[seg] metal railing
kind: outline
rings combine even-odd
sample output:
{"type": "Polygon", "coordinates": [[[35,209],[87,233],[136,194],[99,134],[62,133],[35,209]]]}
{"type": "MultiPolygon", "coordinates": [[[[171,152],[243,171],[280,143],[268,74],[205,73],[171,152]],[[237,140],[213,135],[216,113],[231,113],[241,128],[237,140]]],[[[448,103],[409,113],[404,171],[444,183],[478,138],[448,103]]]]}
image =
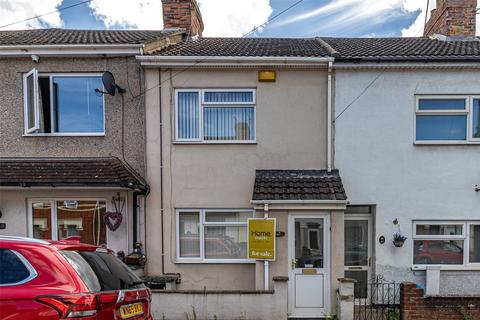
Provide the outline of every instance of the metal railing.
{"type": "Polygon", "coordinates": [[[366,283],[357,282],[355,285],[354,295],[355,299],[354,320],[400,320],[400,284],[392,281],[387,281],[381,276],[377,276],[373,279],[372,279],[366,283]]]}

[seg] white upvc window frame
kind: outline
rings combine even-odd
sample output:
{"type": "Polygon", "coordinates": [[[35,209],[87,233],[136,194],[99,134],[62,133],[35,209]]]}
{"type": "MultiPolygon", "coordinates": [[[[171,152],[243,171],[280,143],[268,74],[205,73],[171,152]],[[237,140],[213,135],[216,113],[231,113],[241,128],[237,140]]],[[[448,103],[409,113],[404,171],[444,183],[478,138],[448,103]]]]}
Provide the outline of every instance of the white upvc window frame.
{"type": "MultiPolygon", "coordinates": [[[[473,135],[473,119],[474,121],[473,112],[474,100],[479,100],[480,102],[480,95],[474,95],[470,97],[470,122],[469,120],[470,130],[469,129],[470,134],[469,136],[471,142],[480,144],[480,138],[474,138],[473,135]]],[[[479,112],[480,114],[480,109],[479,112]]]]}
{"type": "Polygon", "coordinates": [[[419,145],[453,145],[480,144],[480,139],[473,138],[473,108],[472,110],[473,103],[473,99],[480,99],[480,96],[470,95],[415,95],[415,105],[414,128],[414,144],[419,145]],[[417,116],[441,116],[443,115],[455,115],[466,116],[466,136],[465,140],[417,140],[417,116]],[[419,108],[420,100],[424,99],[438,100],[457,99],[461,99],[465,100],[465,109],[448,109],[426,110],[420,110],[419,108]]]}
{"type": "Polygon", "coordinates": [[[257,137],[257,113],[256,88],[189,88],[174,89],[175,99],[175,109],[174,111],[175,115],[174,119],[175,119],[174,129],[175,143],[216,144],[255,144],[257,137]],[[254,139],[250,140],[204,140],[204,118],[203,116],[205,107],[238,107],[240,106],[249,106],[253,108],[254,112],[254,133],[253,131],[254,139]],[[199,116],[199,138],[191,139],[181,138],[179,137],[178,126],[179,115],[178,108],[178,92],[197,92],[199,96],[199,104],[198,108],[199,116]],[[205,102],[205,92],[252,92],[252,102],[205,102]]]}
{"type": "Polygon", "coordinates": [[[40,116],[39,105],[38,82],[38,72],[35,68],[23,75],[24,111],[24,122],[25,134],[30,134],[40,129],[40,116]],[[28,84],[27,80],[31,75],[33,78],[33,100],[34,126],[30,128],[29,125],[30,116],[29,113],[29,104],[30,102],[28,98],[28,84]]]}
{"type": "MultiPolygon", "coordinates": [[[[66,201],[70,200],[83,201],[103,201],[108,206],[108,200],[104,198],[92,198],[72,197],[69,198],[28,198],[27,223],[27,228],[28,237],[33,238],[33,203],[39,203],[41,202],[46,203],[50,203],[51,207],[51,240],[58,240],[58,229],[57,210],[56,201],[66,201]]],[[[108,232],[106,232],[106,241],[108,244],[108,232]]]]}
{"type": "Polygon", "coordinates": [[[175,223],[176,245],[176,263],[207,263],[244,264],[250,264],[255,263],[255,260],[246,258],[244,259],[211,259],[205,258],[205,242],[204,231],[206,226],[244,226],[247,231],[248,225],[248,221],[242,222],[230,222],[226,223],[222,222],[206,222],[206,212],[252,212],[252,218],[255,218],[255,211],[252,209],[195,209],[189,208],[187,209],[175,209],[175,223]],[[199,257],[189,257],[185,258],[180,256],[180,220],[179,222],[180,213],[199,213],[199,233],[200,253],[199,257]]]}
{"type": "Polygon", "coordinates": [[[413,228],[412,233],[412,244],[413,244],[415,240],[460,240],[464,242],[463,251],[463,264],[430,264],[426,265],[422,264],[414,264],[414,245],[412,245],[412,256],[411,260],[412,262],[412,270],[426,270],[430,268],[437,268],[443,270],[480,270],[480,263],[471,262],[469,261],[470,243],[470,225],[480,225],[480,220],[417,220],[412,223],[413,228]],[[416,235],[416,225],[462,225],[462,235],[416,235]]]}
{"type": "Polygon", "coordinates": [[[103,73],[94,72],[88,73],[84,72],[82,73],[78,72],[72,73],[53,73],[43,72],[39,73],[36,69],[33,69],[24,75],[23,89],[24,93],[24,110],[25,128],[23,136],[33,137],[64,136],[105,136],[106,121],[105,108],[105,94],[102,95],[103,117],[103,131],[99,132],[58,132],[40,133],[34,132],[40,129],[40,112],[39,89],[39,83],[38,78],[43,77],[48,77],[50,85],[50,119],[52,128],[54,127],[53,96],[52,92],[53,84],[53,77],[60,77],[68,78],[75,77],[101,77],[103,73]],[[28,129],[27,94],[27,77],[33,73],[34,75],[34,83],[35,107],[35,122],[36,124],[35,129],[28,129]]]}

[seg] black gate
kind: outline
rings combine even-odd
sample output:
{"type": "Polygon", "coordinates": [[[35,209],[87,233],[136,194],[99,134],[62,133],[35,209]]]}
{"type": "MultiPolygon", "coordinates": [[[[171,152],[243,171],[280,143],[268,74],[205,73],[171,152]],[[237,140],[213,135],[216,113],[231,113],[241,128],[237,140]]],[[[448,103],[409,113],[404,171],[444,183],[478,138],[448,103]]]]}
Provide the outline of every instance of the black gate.
{"type": "Polygon", "coordinates": [[[366,283],[358,282],[355,285],[354,295],[355,299],[354,320],[400,320],[400,283],[393,282],[384,280],[383,276],[378,276],[366,283]]]}

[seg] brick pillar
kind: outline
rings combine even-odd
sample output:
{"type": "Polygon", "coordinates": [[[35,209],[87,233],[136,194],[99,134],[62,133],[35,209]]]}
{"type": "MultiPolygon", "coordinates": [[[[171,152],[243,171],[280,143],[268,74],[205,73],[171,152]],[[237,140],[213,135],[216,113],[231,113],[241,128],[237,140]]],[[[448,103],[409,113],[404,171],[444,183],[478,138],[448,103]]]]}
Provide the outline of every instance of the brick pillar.
{"type": "Polygon", "coordinates": [[[437,8],[431,11],[431,16],[425,27],[424,36],[430,36],[436,34],[440,34],[446,36],[459,36],[474,37],[476,32],[476,16],[477,0],[437,0],[437,8]]]}
{"type": "Polygon", "coordinates": [[[421,311],[423,304],[423,289],[417,288],[416,284],[412,283],[402,283],[400,287],[400,320],[411,320],[420,319],[422,315],[421,311]]]}

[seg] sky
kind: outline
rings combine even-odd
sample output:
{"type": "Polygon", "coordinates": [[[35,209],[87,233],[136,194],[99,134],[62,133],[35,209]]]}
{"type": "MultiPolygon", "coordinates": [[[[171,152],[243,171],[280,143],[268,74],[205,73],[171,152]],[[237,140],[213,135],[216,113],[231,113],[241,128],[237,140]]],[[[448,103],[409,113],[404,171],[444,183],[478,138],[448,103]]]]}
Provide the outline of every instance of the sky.
{"type": "MultiPolygon", "coordinates": [[[[383,37],[422,36],[426,12],[427,0],[304,0],[297,5],[256,31],[250,36],[267,37],[305,37],[324,36],[347,37],[383,37]]],[[[0,28],[0,30],[34,28],[109,29],[161,29],[163,25],[162,18],[161,0],[95,0],[58,12],[53,11],[82,2],[82,0],[0,0],[0,26],[50,12],[54,13],[35,19],[0,28]]],[[[240,37],[264,23],[299,0],[198,0],[205,27],[204,36],[219,36],[240,37]]],[[[436,1],[430,0],[429,11],[434,8],[436,1]]],[[[480,24],[476,30],[480,31],[480,24]]]]}

